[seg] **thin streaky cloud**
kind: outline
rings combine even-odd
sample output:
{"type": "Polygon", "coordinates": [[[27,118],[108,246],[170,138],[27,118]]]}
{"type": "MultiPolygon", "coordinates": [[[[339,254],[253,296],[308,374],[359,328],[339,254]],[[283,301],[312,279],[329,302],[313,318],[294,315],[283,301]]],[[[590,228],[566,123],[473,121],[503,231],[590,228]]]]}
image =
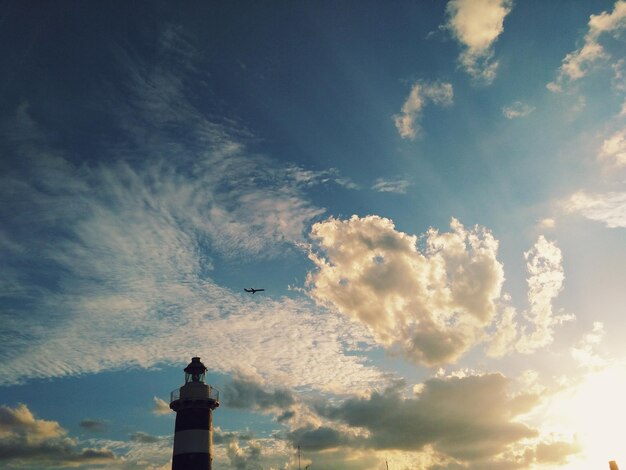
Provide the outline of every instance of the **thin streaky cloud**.
{"type": "Polygon", "coordinates": [[[411,183],[408,180],[400,178],[396,179],[392,179],[378,178],[375,182],[372,187],[373,190],[379,192],[388,192],[392,193],[405,194],[411,183]]]}

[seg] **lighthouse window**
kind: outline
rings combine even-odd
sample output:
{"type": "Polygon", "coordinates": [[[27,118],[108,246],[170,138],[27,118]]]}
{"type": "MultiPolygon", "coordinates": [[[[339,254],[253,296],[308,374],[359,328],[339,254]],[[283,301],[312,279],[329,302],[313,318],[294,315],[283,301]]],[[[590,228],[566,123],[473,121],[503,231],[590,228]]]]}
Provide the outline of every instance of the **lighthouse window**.
{"type": "Polygon", "coordinates": [[[205,381],[205,373],[203,372],[201,373],[185,373],[185,383],[193,382],[204,383],[205,381]]]}

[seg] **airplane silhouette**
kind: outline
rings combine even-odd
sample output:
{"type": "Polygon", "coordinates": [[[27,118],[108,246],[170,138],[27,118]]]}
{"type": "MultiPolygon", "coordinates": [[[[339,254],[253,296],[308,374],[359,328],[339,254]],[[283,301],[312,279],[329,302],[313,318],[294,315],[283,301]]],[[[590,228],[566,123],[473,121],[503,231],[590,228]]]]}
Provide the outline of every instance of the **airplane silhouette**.
{"type": "Polygon", "coordinates": [[[248,289],[244,288],[244,291],[250,293],[255,294],[257,292],[263,291],[266,289],[258,289],[252,288],[248,289]]]}

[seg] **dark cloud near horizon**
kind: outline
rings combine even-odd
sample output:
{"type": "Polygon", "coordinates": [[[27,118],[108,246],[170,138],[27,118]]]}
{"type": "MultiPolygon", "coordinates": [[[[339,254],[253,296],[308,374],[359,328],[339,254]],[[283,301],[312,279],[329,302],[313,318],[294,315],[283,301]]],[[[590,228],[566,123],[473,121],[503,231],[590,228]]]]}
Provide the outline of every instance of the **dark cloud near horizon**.
{"type": "Polygon", "coordinates": [[[364,442],[349,437],[348,435],[333,428],[325,426],[321,426],[317,428],[309,427],[300,428],[287,434],[287,439],[292,443],[294,447],[298,446],[309,451],[319,451],[328,449],[332,449],[344,446],[355,446],[360,447],[364,442]]]}
{"type": "Polygon", "coordinates": [[[515,421],[516,417],[529,411],[539,403],[539,396],[530,394],[510,395],[507,390],[509,381],[499,373],[458,378],[432,379],[425,382],[420,393],[413,397],[405,398],[397,386],[387,389],[383,393],[373,392],[369,398],[351,398],[339,405],[317,404],[314,408],[320,416],[334,422],[344,424],[357,431],[368,431],[355,436],[330,427],[300,428],[288,434],[288,439],[293,445],[314,450],[321,450],[345,446],[410,451],[419,451],[430,445],[438,452],[463,462],[481,461],[501,454],[511,445],[523,439],[537,437],[537,431],[524,424],[515,421]]]}
{"type": "Polygon", "coordinates": [[[79,448],[76,440],[67,436],[67,432],[56,421],[48,421],[35,418],[26,405],[21,404],[14,408],[0,405],[0,460],[11,466],[20,466],[41,468],[45,466],[74,466],[78,464],[89,464],[98,465],[118,461],[113,451],[105,448],[79,448]]]}

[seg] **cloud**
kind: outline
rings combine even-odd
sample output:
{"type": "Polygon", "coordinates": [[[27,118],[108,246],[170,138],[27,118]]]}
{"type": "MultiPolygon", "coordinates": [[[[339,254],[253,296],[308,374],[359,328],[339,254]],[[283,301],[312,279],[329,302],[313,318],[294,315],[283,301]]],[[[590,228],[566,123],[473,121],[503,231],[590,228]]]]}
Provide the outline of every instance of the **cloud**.
{"type": "Polygon", "coordinates": [[[329,183],[331,182],[348,189],[359,189],[359,186],[350,179],[344,176],[341,176],[338,170],[333,168],[328,170],[322,170],[314,171],[295,166],[288,166],[285,173],[299,185],[309,187],[329,183]]]}
{"type": "Polygon", "coordinates": [[[549,241],[542,235],[531,249],[524,254],[529,275],[528,281],[528,299],[530,307],[525,316],[532,328],[532,332],[524,328],[516,347],[519,352],[529,353],[551,344],[553,340],[554,326],[574,318],[568,315],[554,315],[552,303],[562,289],[565,277],[562,265],[562,254],[556,243],[549,241]]]}
{"type": "Polygon", "coordinates": [[[582,191],[574,194],[564,203],[565,208],[570,212],[576,212],[591,220],[602,222],[609,228],[626,227],[626,193],[615,192],[611,192],[603,194],[588,194],[582,191]]]}
{"type": "Polygon", "coordinates": [[[500,314],[494,323],[493,330],[486,345],[486,354],[490,357],[501,357],[513,351],[515,342],[519,336],[517,320],[518,316],[517,311],[510,303],[511,300],[509,295],[505,294],[499,306],[500,314]]]}
{"type": "Polygon", "coordinates": [[[421,134],[421,127],[419,121],[421,120],[423,108],[430,102],[442,106],[450,106],[453,102],[453,89],[451,84],[437,82],[433,83],[429,83],[418,81],[413,86],[409,95],[402,108],[401,113],[393,116],[395,125],[400,135],[404,139],[408,139],[413,140],[421,134]]]}
{"type": "Polygon", "coordinates": [[[249,378],[240,377],[236,377],[232,380],[223,386],[223,395],[222,404],[230,407],[257,410],[286,409],[295,403],[295,398],[289,390],[283,389],[275,389],[268,392],[268,387],[264,387],[259,383],[249,378]]]}
{"type": "Polygon", "coordinates": [[[304,428],[300,428],[288,434],[288,438],[295,447],[299,445],[307,451],[317,451],[329,449],[335,449],[339,447],[354,445],[358,445],[355,439],[350,436],[330,427],[325,426],[321,426],[316,428],[310,427],[304,428]]]}
{"type": "Polygon", "coordinates": [[[504,116],[508,119],[513,119],[525,117],[532,113],[536,108],[520,101],[515,101],[510,105],[502,107],[502,112],[504,116]]]}
{"type": "Polygon", "coordinates": [[[233,441],[241,440],[246,441],[253,439],[254,436],[249,431],[241,432],[227,432],[223,431],[218,427],[213,428],[213,444],[219,445],[233,441]]]}
{"type": "MultiPolygon", "coordinates": [[[[217,468],[235,468],[252,470],[261,469],[297,468],[298,464],[297,458],[294,459],[295,453],[283,438],[275,430],[270,437],[255,437],[248,431],[239,433],[231,432],[222,432],[220,429],[217,438],[218,443],[214,446],[214,458],[213,465],[217,468]]],[[[309,463],[303,455],[301,469],[309,463]]],[[[214,444],[216,436],[214,431],[214,444]]]]}
{"type": "Polygon", "coordinates": [[[79,422],[79,426],[84,429],[91,432],[101,432],[105,431],[108,427],[108,423],[107,421],[91,419],[85,419],[79,422]]]}
{"type": "Polygon", "coordinates": [[[512,8],[513,2],[509,0],[450,0],[446,7],[447,21],[444,27],[451,32],[452,36],[462,45],[464,49],[459,58],[460,64],[473,79],[484,84],[490,84],[495,79],[499,61],[494,60],[493,45],[503,31],[504,20],[512,8]]]}
{"type": "Polygon", "coordinates": [[[567,54],[558,70],[556,79],[546,86],[550,91],[557,92],[563,91],[564,87],[586,76],[597,62],[611,57],[600,43],[600,38],[606,34],[617,35],[626,28],[626,2],[622,0],[616,0],[612,12],[605,11],[597,15],[591,15],[588,24],[588,30],[584,37],[583,45],[574,51],[567,54]]]}
{"type": "Polygon", "coordinates": [[[603,323],[597,321],[593,323],[593,327],[591,332],[585,334],[576,346],[570,348],[570,354],[579,365],[588,369],[599,370],[606,366],[606,360],[598,353],[597,349],[604,339],[606,332],[603,323]]]}
{"type": "Polygon", "coordinates": [[[581,446],[578,442],[558,441],[551,441],[547,442],[542,442],[537,445],[535,452],[536,462],[540,464],[559,465],[559,466],[567,464],[568,458],[573,454],[575,454],[581,451],[581,446]]]}
{"type": "Polygon", "coordinates": [[[404,397],[399,386],[381,392],[374,392],[367,398],[350,398],[339,404],[321,404],[316,407],[319,414],[334,424],[330,426],[295,430],[288,437],[294,445],[301,445],[304,450],[319,450],[347,446],[384,450],[425,451],[430,447],[436,452],[465,464],[489,460],[504,452],[513,444],[537,436],[537,431],[517,421],[518,417],[530,411],[539,403],[540,397],[533,394],[514,395],[508,391],[510,381],[498,373],[426,380],[418,394],[412,397],[404,397]],[[336,425],[348,426],[344,430],[336,425]]]}
{"type": "Polygon", "coordinates": [[[290,410],[287,410],[281,414],[276,418],[278,422],[284,422],[288,421],[295,416],[295,412],[290,410]]]}
{"type": "Polygon", "coordinates": [[[240,447],[238,442],[230,442],[228,446],[227,454],[230,462],[230,467],[239,470],[262,470],[261,462],[262,448],[257,442],[249,442],[248,446],[245,448],[240,447]]]}
{"type": "Polygon", "coordinates": [[[137,431],[130,435],[130,440],[134,442],[145,443],[154,443],[159,442],[163,440],[169,440],[171,436],[155,436],[141,431],[137,431]]]}
{"type": "Polygon", "coordinates": [[[373,190],[379,192],[388,192],[401,194],[405,194],[410,184],[409,180],[398,178],[400,179],[390,179],[378,178],[372,187],[373,190]]]}
{"type": "Polygon", "coordinates": [[[153,414],[158,415],[167,415],[171,413],[172,413],[172,411],[169,406],[169,403],[162,399],[155,396],[153,399],[154,403],[153,404],[153,411],[152,409],[153,414]]]}
{"type": "Polygon", "coordinates": [[[106,469],[133,470],[164,470],[171,469],[171,461],[173,440],[173,436],[154,436],[144,432],[139,431],[130,435],[128,440],[91,439],[87,442],[112,450],[118,457],[117,462],[111,462],[106,465],[106,469]]]}
{"type": "Polygon", "coordinates": [[[440,233],[432,228],[423,238],[425,249],[418,249],[416,237],[396,230],[391,220],[376,216],[359,217],[353,216],[348,220],[328,219],[313,225],[310,236],[319,253],[311,252],[310,257],[317,269],[307,275],[308,294],[318,303],[338,311],[350,318],[357,320],[368,328],[379,343],[388,347],[399,347],[411,360],[431,366],[453,362],[472,346],[483,339],[483,328],[493,320],[503,280],[503,268],[496,258],[498,243],[489,231],[478,227],[468,230],[454,218],[451,223],[452,232],[440,233]]]}
{"type": "Polygon", "coordinates": [[[544,218],[539,221],[536,227],[540,230],[548,230],[552,229],[556,227],[556,220],[553,218],[551,218],[547,217],[549,218],[544,218]]]}
{"type": "Polygon", "coordinates": [[[623,92],[626,91],[626,69],[625,71],[626,59],[620,59],[611,65],[613,73],[612,82],[613,89],[619,92],[623,92]]]}
{"type": "MultiPolygon", "coordinates": [[[[130,64],[132,84],[128,99],[134,107],[119,102],[123,128],[118,146],[129,146],[132,158],[124,159],[119,148],[101,162],[78,166],[38,136],[14,143],[15,163],[0,175],[1,216],[0,239],[4,264],[0,293],[4,298],[0,336],[0,382],[7,384],[34,377],[59,377],[139,365],[147,367],[160,362],[177,363],[191,348],[208,356],[207,336],[220,343],[217,353],[211,349],[215,370],[231,372],[245,362],[252,372],[267,377],[279,377],[289,385],[315,382],[319,387],[347,387],[380,379],[382,373],[356,354],[346,355],[359,342],[370,342],[368,335],[334,314],[319,313],[307,299],[274,298],[250,299],[216,284],[212,278],[215,257],[226,263],[283,256],[304,241],[303,230],[325,211],[309,202],[306,189],[334,176],[276,164],[271,158],[249,152],[236,130],[208,120],[187,98],[181,80],[164,72],[150,72],[140,64],[130,64]],[[27,327],[18,319],[25,315],[30,319],[27,327]],[[155,131],[146,137],[146,127],[155,131]]],[[[28,134],[34,133],[30,120],[28,134]]]]}
{"type": "Polygon", "coordinates": [[[71,467],[86,464],[91,465],[114,464],[117,458],[111,450],[104,448],[80,448],[77,440],[67,436],[67,432],[56,422],[37,419],[25,404],[21,404],[14,408],[0,405],[0,461],[10,466],[39,466],[62,466],[71,467]]]}
{"type": "Polygon", "coordinates": [[[604,141],[598,155],[599,159],[611,165],[618,167],[626,166],[626,129],[614,133],[611,137],[610,137],[604,141]]]}

